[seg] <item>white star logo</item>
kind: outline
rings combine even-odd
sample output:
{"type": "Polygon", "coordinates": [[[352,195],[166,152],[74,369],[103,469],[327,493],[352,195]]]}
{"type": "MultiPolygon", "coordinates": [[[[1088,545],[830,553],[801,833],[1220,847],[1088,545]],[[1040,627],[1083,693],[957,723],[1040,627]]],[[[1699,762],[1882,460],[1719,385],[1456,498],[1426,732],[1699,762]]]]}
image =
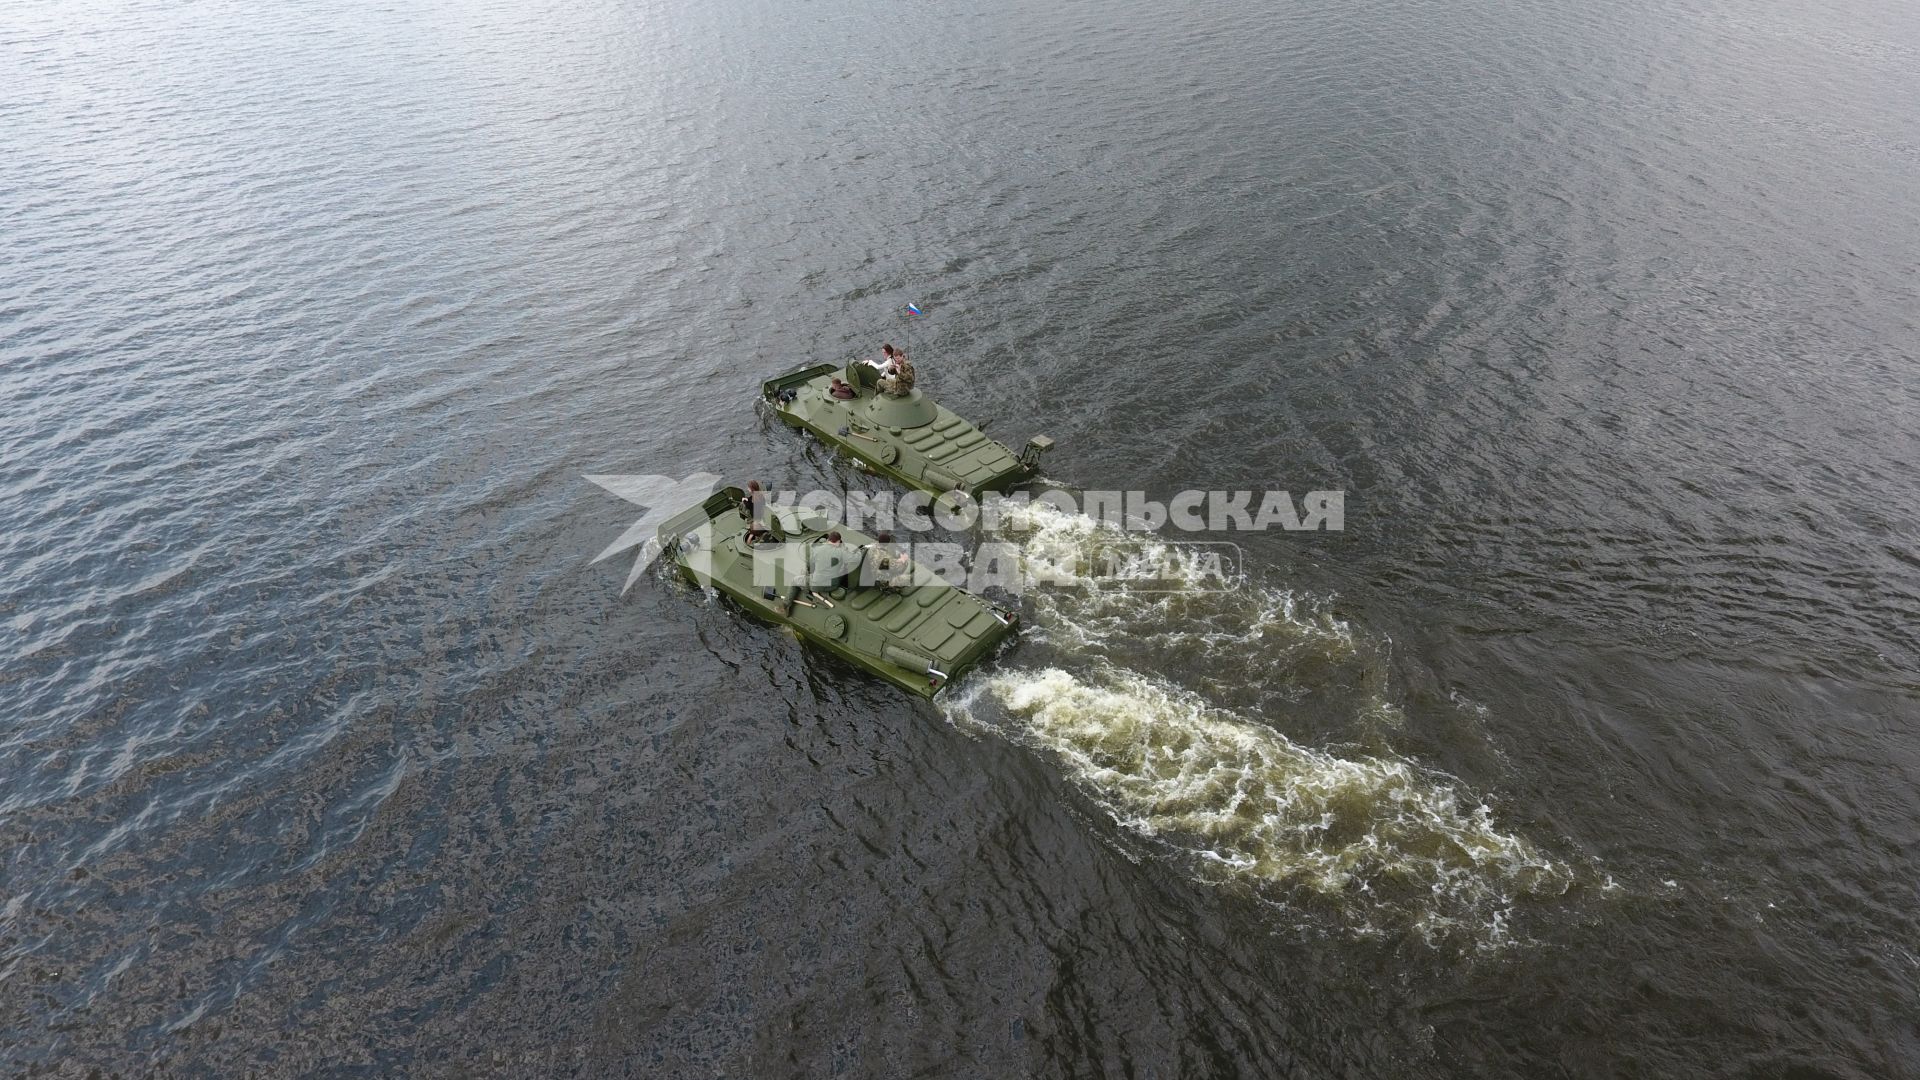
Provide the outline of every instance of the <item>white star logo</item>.
{"type": "Polygon", "coordinates": [[[637,545],[641,548],[637,559],[622,588],[623,595],[662,551],[656,534],[660,526],[672,515],[703,500],[715,491],[721,477],[717,474],[697,473],[683,479],[650,474],[587,475],[586,479],[620,498],[643,508],[644,515],[590,561],[596,563],[637,545]]]}

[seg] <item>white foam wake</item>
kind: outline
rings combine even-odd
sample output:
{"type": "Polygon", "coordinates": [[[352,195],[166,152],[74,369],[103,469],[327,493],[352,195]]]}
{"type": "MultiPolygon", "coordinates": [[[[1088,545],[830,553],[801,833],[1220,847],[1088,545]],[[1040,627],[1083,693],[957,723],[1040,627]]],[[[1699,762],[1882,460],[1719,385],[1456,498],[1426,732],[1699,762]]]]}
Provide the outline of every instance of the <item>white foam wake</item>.
{"type": "Polygon", "coordinates": [[[1398,722],[1382,656],[1324,606],[1250,581],[1225,589],[1202,562],[1183,562],[1182,544],[1154,534],[1126,531],[1038,503],[1009,516],[1009,531],[1020,534],[1030,573],[1074,587],[1032,591],[1040,636],[1061,649],[1061,667],[1003,671],[971,686],[950,707],[955,718],[986,724],[1053,755],[1082,790],[1127,829],[1173,851],[1202,880],[1326,898],[1355,930],[1402,927],[1430,934],[1466,927],[1482,942],[1499,938],[1509,909],[1522,898],[1559,895],[1571,885],[1573,873],[1525,839],[1498,827],[1492,809],[1451,782],[1389,752],[1345,757],[1296,743],[1266,720],[1294,694],[1342,692],[1368,734],[1383,716],[1398,722]]]}
{"type": "Polygon", "coordinates": [[[1243,650],[1251,656],[1269,653],[1276,639],[1311,644],[1330,655],[1352,657],[1357,647],[1352,629],[1343,621],[1288,590],[1269,588],[1237,576],[1223,580],[1212,557],[1219,549],[1209,541],[1193,546],[1179,537],[1124,529],[1038,502],[1006,513],[1003,531],[1017,538],[1028,579],[1040,584],[1030,594],[1046,619],[1048,632],[1066,645],[1095,648],[1113,641],[1157,634],[1172,639],[1187,637],[1212,647],[1254,646],[1243,650]]]}
{"type": "Polygon", "coordinates": [[[1378,913],[1395,913],[1415,929],[1434,930],[1460,924],[1488,925],[1520,896],[1558,895],[1571,883],[1571,873],[1521,837],[1498,829],[1490,809],[1403,760],[1386,757],[1346,758],[1296,744],[1267,724],[1210,706],[1197,696],[1138,673],[1106,671],[1086,678],[1052,668],[995,674],[952,707],[977,722],[995,723],[978,708],[981,688],[1003,709],[1010,736],[1049,752],[1088,795],[1126,828],[1186,855],[1190,870],[1201,880],[1303,888],[1325,897],[1362,901],[1358,925],[1371,924],[1378,913]]]}

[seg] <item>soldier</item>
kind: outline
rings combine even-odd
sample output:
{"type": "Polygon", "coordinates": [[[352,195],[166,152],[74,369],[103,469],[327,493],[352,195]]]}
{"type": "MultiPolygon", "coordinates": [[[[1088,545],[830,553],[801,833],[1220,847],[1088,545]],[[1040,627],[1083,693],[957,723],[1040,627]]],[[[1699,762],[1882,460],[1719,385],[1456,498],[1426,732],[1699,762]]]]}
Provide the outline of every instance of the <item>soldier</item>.
{"type": "Polygon", "coordinates": [[[900,546],[893,543],[891,533],[887,531],[881,531],[876,534],[874,542],[867,546],[866,558],[863,564],[863,582],[885,589],[903,590],[912,586],[912,569],[910,561],[900,546]]]}
{"type": "Polygon", "coordinates": [[[891,396],[905,396],[912,390],[915,380],[915,371],[903,350],[897,350],[890,344],[883,344],[882,349],[887,361],[886,374],[879,380],[879,390],[891,396]]]}
{"type": "Polygon", "coordinates": [[[740,501],[740,515],[748,522],[743,539],[750,546],[772,537],[766,521],[766,493],[759,481],[750,479],[745,494],[740,501]]]}
{"type": "Polygon", "coordinates": [[[841,534],[836,530],[828,532],[821,540],[816,541],[810,554],[808,574],[809,584],[816,589],[832,589],[842,585],[852,576],[861,553],[848,550],[842,542],[841,534]]]}

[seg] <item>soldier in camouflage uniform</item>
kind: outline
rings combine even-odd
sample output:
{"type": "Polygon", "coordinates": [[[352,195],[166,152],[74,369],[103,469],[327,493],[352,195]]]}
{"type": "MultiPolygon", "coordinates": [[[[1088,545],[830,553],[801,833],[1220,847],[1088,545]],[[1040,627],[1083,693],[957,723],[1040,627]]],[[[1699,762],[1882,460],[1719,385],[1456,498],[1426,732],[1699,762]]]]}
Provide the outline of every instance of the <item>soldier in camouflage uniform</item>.
{"type": "Polygon", "coordinates": [[[912,587],[912,565],[902,546],[894,543],[890,532],[882,531],[876,534],[874,542],[867,546],[862,567],[863,582],[886,589],[903,590],[912,587]]]}
{"type": "Polygon", "coordinates": [[[883,344],[882,350],[887,359],[887,372],[879,381],[878,386],[882,392],[892,396],[905,396],[912,390],[915,380],[915,372],[904,351],[896,349],[890,344],[883,344]]]}

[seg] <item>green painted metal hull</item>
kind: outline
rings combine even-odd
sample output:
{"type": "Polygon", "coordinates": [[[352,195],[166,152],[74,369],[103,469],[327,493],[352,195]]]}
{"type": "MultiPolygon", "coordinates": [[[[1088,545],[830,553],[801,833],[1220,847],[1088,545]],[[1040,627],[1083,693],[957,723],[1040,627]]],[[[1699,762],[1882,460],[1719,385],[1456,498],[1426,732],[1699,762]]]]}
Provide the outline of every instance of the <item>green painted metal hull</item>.
{"type": "Polygon", "coordinates": [[[934,495],[958,489],[976,497],[988,491],[1003,492],[1036,476],[1037,464],[1021,458],[965,420],[915,390],[903,397],[890,397],[868,389],[852,400],[835,399],[827,390],[840,367],[823,363],[764,382],[763,396],[783,422],[809,432],[828,445],[858,460],[869,471],[934,495]]]}
{"type": "MultiPolygon", "coordinates": [[[[786,534],[782,542],[745,543],[747,522],[738,509],[745,492],[730,486],[665,522],[658,534],[664,553],[690,581],[721,592],[758,619],[794,630],[803,640],[916,695],[930,699],[1012,636],[1016,617],[961,589],[947,586],[927,570],[916,568],[913,582],[901,590],[854,584],[814,594],[784,568],[807,565],[808,547],[822,542],[827,521],[806,522],[793,510],[777,511],[786,534]],[[771,585],[778,597],[788,585],[796,585],[812,607],[796,604],[784,613],[765,590],[771,585]]],[[[846,550],[859,550],[872,542],[871,536],[838,525],[846,550]]]]}

